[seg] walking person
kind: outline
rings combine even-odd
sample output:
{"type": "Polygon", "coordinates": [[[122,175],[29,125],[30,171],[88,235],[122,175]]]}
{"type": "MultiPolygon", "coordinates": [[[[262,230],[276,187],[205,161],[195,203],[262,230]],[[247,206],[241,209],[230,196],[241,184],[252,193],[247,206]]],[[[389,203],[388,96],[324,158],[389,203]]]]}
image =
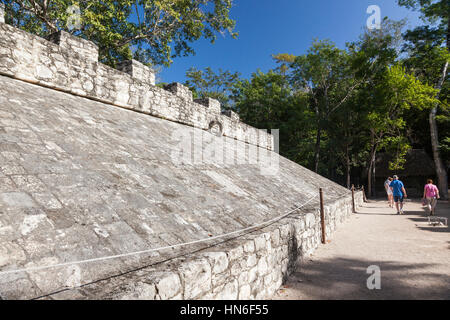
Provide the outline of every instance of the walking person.
{"type": "Polygon", "coordinates": [[[436,185],[433,184],[433,180],[429,179],[428,179],[427,183],[424,188],[423,201],[426,205],[428,208],[430,212],[430,216],[433,216],[435,213],[435,209],[437,202],[437,201],[440,197],[439,194],[439,190],[436,185]]]}
{"type": "Polygon", "coordinates": [[[397,214],[404,214],[403,209],[403,200],[407,198],[407,194],[402,181],[400,181],[397,175],[393,175],[393,180],[390,184],[390,187],[393,193],[393,196],[395,204],[397,210],[397,214]]]}
{"type": "Polygon", "coordinates": [[[390,183],[394,180],[392,179],[394,178],[390,177],[385,181],[384,186],[387,194],[389,207],[393,208],[394,204],[393,197],[393,193],[390,187],[390,183]]]}

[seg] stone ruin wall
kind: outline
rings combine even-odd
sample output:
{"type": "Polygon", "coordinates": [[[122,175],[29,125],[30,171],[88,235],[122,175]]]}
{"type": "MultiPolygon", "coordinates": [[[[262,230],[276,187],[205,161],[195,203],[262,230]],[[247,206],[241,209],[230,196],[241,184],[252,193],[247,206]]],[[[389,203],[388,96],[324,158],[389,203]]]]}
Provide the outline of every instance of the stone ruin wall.
{"type": "Polygon", "coordinates": [[[207,130],[211,130],[214,125],[216,134],[222,135],[270,150],[274,150],[273,136],[266,131],[249,126],[241,122],[238,115],[232,111],[222,113],[220,103],[216,100],[211,98],[194,100],[192,93],[188,88],[179,83],[172,83],[163,89],[155,85],[155,71],[135,60],[125,61],[119,64],[117,70],[98,62],[98,47],[93,43],[63,31],[51,35],[46,39],[31,34],[4,23],[4,11],[0,7],[0,74],[91,99],[129,109],[172,121],[207,130]]]}
{"type": "MultiPolygon", "coordinates": [[[[272,225],[230,241],[225,242],[185,257],[175,259],[114,278],[99,281],[79,288],[57,292],[42,299],[67,299],[158,300],[259,300],[270,299],[299,265],[315,251],[321,242],[321,230],[319,209],[314,212],[302,213],[295,212],[290,216],[272,225]]],[[[326,236],[327,240],[331,239],[337,227],[352,215],[352,200],[350,195],[325,206],[326,236]]],[[[363,202],[363,192],[355,192],[355,204],[357,209],[363,202]]]]}
{"type": "MultiPolygon", "coordinates": [[[[176,258],[158,265],[122,276],[123,279],[101,281],[78,289],[65,291],[53,295],[45,299],[102,299],[125,300],[133,299],[146,300],[177,300],[181,299],[192,300],[257,300],[270,299],[299,265],[315,251],[321,241],[320,210],[312,212],[295,212],[290,216],[272,225],[230,241],[219,244],[186,257],[176,258]]],[[[324,206],[326,226],[326,239],[331,239],[337,227],[352,215],[352,198],[350,194],[324,206]]],[[[357,209],[363,202],[363,192],[355,192],[355,205],[357,209]]]]}
{"type": "MultiPolygon", "coordinates": [[[[318,210],[306,213],[300,211],[272,225],[233,240],[216,245],[184,258],[177,258],[148,269],[144,269],[122,276],[124,281],[106,280],[75,289],[60,292],[46,298],[53,299],[198,299],[266,299],[271,297],[304,258],[311,254],[319,246],[321,235],[320,216],[318,210]]],[[[208,130],[213,121],[220,123],[224,135],[269,149],[273,147],[272,135],[241,123],[238,116],[232,112],[220,114],[220,104],[212,99],[193,101],[191,92],[184,86],[177,83],[169,85],[166,90],[156,87],[154,72],[136,61],[128,61],[119,65],[120,72],[98,62],[98,50],[94,44],[63,32],[53,35],[47,40],[32,35],[5,24],[0,5],[0,74],[107,103],[208,130]]],[[[352,214],[352,196],[345,196],[331,203],[324,204],[327,239],[331,237],[337,226],[352,214]]],[[[363,201],[363,194],[359,192],[354,195],[358,207],[363,201]]]]}

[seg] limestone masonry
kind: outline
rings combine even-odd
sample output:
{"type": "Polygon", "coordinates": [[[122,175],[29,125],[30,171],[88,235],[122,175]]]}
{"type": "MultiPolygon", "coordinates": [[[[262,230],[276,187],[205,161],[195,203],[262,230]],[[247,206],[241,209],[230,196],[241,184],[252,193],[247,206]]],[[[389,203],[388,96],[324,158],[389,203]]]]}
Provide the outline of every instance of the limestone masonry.
{"type": "MultiPolygon", "coordinates": [[[[0,27],[0,74],[11,76],[15,78],[97,100],[199,128],[209,130],[213,122],[219,123],[222,135],[265,148],[273,149],[273,138],[267,131],[254,128],[241,122],[234,112],[221,113],[220,103],[214,99],[198,100],[193,100],[192,93],[188,88],[179,83],[170,84],[164,89],[155,86],[155,74],[152,69],[134,60],[121,63],[116,70],[98,62],[98,47],[91,42],[62,31],[52,35],[45,39],[30,34],[1,22],[0,27]]],[[[0,12],[0,23],[3,17],[0,12]]]]}
{"type": "MultiPolygon", "coordinates": [[[[221,114],[219,102],[211,99],[193,101],[192,93],[182,84],[172,84],[163,89],[156,87],[153,71],[136,61],[122,62],[117,71],[98,62],[98,50],[94,44],[63,32],[53,35],[47,40],[28,34],[3,23],[3,16],[0,12],[0,299],[269,299],[292,271],[318,247],[321,233],[318,194],[320,186],[324,189],[326,233],[329,239],[335,230],[352,212],[351,194],[348,190],[285,158],[279,157],[279,169],[276,175],[262,174],[257,162],[266,155],[274,156],[272,136],[242,123],[234,112],[221,114]],[[174,161],[186,137],[190,137],[193,144],[204,157],[201,163],[186,163],[174,161]],[[232,147],[224,152],[229,159],[242,154],[246,163],[226,163],[208,153],[209,147],[223,142],[232,147]],[[292,214],[262,228],[256,228],[218,239],[214,237],[244,229],[281,216],[287,212],[292,214]],[[179,247],[175,245],[208,238],[212,240],[179,247]],[[143,253],[138,252],[168,246],[176,247],[143,253]],[[247,152],[253,147],[258,153],[247,152]]],[[[356,193],[356,204],[362,203],[362,193],[356,193]]]]}

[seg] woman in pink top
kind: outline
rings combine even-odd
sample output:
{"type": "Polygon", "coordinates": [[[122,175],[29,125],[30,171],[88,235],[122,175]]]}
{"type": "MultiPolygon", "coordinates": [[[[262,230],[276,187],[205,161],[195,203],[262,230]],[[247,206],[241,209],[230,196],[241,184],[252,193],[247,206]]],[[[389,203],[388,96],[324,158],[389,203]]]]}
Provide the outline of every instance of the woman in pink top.
{"type": "Polygon", "coordinates": [[[426,204],[428,208],[430,211],[430,215],[434,215],[435,209],[437,203],[437,199],[439,199],[439,191],[436,185],[434,185],[432,180],[430,179],[429,179],[426,184],[424,190],[423,200],[426,204]]]}

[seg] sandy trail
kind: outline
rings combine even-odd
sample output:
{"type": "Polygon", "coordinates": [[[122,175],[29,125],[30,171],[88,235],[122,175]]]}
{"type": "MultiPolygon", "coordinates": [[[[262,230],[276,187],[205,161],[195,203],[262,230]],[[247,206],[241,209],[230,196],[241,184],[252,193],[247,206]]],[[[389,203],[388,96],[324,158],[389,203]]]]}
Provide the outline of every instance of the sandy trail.
{"type": "MultiPolygon", "coordinates": [[[[286,299],[292,300],[301,299],[450,299],[450,228],[446,226],[432,226],[428,224],[427,215],[419,200],[405,203],[405,215],[397,216],[394,209],[389,208],[386,201],[372,201],[359,208],[357,213],[341,226],[327,245],[321,245],[311,257],[304,262],[277,293],[273,299],[286,299]],[[365,272],[370,265],[379,265],[381,272],[381,290],[371,290],[367,289],[367,279],[370,275],[365,272]]],[[[450,218],[450,203],[440,201],[435,215],[450,218]]]]}

